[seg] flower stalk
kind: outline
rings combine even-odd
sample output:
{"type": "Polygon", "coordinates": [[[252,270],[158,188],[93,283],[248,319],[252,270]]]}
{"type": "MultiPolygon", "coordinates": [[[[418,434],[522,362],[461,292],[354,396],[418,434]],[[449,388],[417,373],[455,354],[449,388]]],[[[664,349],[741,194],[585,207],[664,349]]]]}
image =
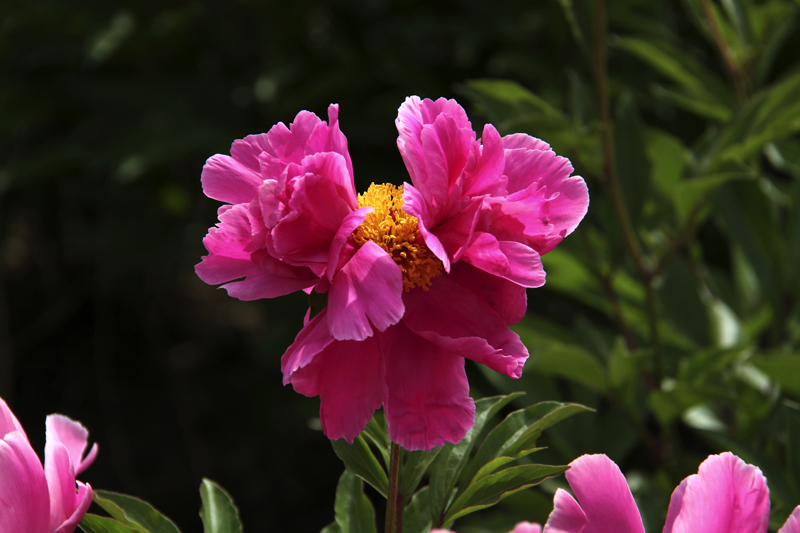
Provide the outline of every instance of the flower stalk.
{"type": "Polygon", "coordinates": [[[387,499],[387,503],[385,525],[385,533],[403,533],[398,527],[398,518],[399,510],[398,501],[400,497],[399,490],[399,474],[400,452],[400,446],[396,443],[392,441],[391,446],[389,472],[389,485],[387,499]]]}

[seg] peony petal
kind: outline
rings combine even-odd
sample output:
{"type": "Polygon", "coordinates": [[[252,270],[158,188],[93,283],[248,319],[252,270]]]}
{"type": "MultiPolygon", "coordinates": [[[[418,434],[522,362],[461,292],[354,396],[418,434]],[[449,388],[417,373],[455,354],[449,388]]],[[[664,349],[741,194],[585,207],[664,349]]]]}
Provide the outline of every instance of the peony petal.
{"type": "Polygon", "coordinates": [[[800,506],[797,506],[781,528],[778,531],[778,533],[800,533],[800,506]]]}
{"type": "Polygon", "coordinates": [[[524,522],[517,523],[511,533],[541,533],[542,529],[541,525],[537,523],[524,522]]]}
{"type": "Polygon", "coordinates": [[[48,440],[45,449],[45,463],[44,468],[50,496],[50,529],[55,530],[62,524],[75,512],[78,503],[76,489],[74,469],[68,449],[62,442],[48,440]]]}
{"type": "MultiPolygon", "coordinates": [[[[566,476],[569,483],[588,521],[582,533],[644,533],[641,517],[625,478],[617,465],[605,455],[584,455],[572,462],[566,476]]],[[[701,528],[693,531],[705,531],[701,528]]]]}
{"type": "Polygon", "coordinates": [[[463,259],[474,266],[491,274],[501,277],[525,287],[537,288],[545,284],[545,274],[539,253],[525,245],[517,242],[507,241],[498,241],[494,235],[482,232],[475,232],[472,242],[463,254],[463,259]]]}
{"type": "Polygon", "coordinates": [[[482,205],[482,199],[476,199],[471,202],[452,218],[448,218],[431,231],[441,243],[453,263],[457,262],[462,256],[466,248],[472,240],[473,235],[479,216],[479,210],[482,205]]]}
{"type": "Polygon", "coordinates": [[[283,384],[287,385],[291,382],[295,372],[312,362],[316,356],[334,341],[329,331],[327,322],[327,307],[316,316],[300,331],[295,340],[282,357],[281,362],[281,370],[283,374],[283,384]]]}
{"type": "Polygon", "coordinates": [[[551,150],[550,145],[546,142],[539,139],[523,133],[516,133],[502,137],[503,143],[505,149],[510,149],[523,148],[529,150],[535,150],[546,151],[551,150]]]}
{"type": "Polygon", "coordinates": [[[374,413],[383,404],[382,358],[377,338],[373,337],[362,341],[334,341],[316,356],[311,363],[295,372],[292,376],[291,382],[295,391],[308,396],[320,396],[320,419],[325,435],[332,440],[343,438],[352,443],[355,437],[364,429],[374,413]]]}
{"type": "Polygon", "coordinates": [[[53,533],[72,533],[88,510],[92,502],[93,491],[90,485],[78,482],[78,492],[76,496],[76,506],[75,510],[53,533]]]}
{"type": "Polygon", "coordinates": [[[463,286],[482,298],[489,306],[505,320],[508,325],[515,324],[524,318],[527,308],[527,295],[525,287],[488,273],[465,262],[461,261],[453,266],[448,279],[463,286]]]}
{"type": "Polygon", "coordinates": [[[344,157],[350,178],[350,188],[354,191],[353,176],[354,176],[352,164],[348,149],[347,139],[341,131],[338,122],[338,114],[339,108],[338,104],[331,104],[328,109],[328,123],[320,122],[314,129],[308,140],[306,148],[306,155],[324,152],[334,152],[339,154],[344,157]]]}
{"type": "Polygon", "coordinates": [[[219,154],[215,154],[207,160],[202,170],[201,181],[204,193],[210,198],[231,204],[249,203],[258,193],[258,188],[264,180],[257,169],[253,169],[232,157],[219,154]]]}
{"type": "Polygon", "coordinates": [[[278,156],[269,142],[267,134],[259,134],[249,135],[242,139],[238,139],[233,142],[230,152],[233,158],[248,168],[257,172],[262,168],[259,160],[261,155],[265,152],[274,158],[278,156]]]}
{"type": "Polygon", "coordinates": [[[763,533],[767,531],[769,518],[769,491],[766,484],[766,479],[758,468],[748,464],[728,451],[722,454],[709,456],[700,466],[697,474],[687,477],[675,491],[671,499],[664,533],[685,533],[701,531],[705,533],[763,533]]]}
{"type": "Polygon", "coordinates": [[[558,488],[554,497],[554,508],[549,516],[544,528],[544,533],[581,533],[584,529],[587,523],[587,516],[572,496],[567,491],[558,488]]]}
{"type": "Polygon", "coordinates": [[[47,482],[41,463],[22,432],[14,431],[5,435],[0,444],[0,532],[49,533],[49,496],[47,482]]]}
{"type": "Polygon", "coordinates": [[[367,215],[375,210],[368,206],[359,209],[351,213],[344,218],[332,241],[328,256],[327,269],[328,280],[332,281],[335,273],[342,267],[346,259],[349,260],[346,256],[346,245],[350,236],[357,227],[363,223],[367,215]]]}
{"type": "Polygon", "coordinates": [[[390,330],[391,335],[383,335],[380,339],[385,359],[384,366],[385,394],[384,405],[391,440],[408,450],[429,450],[446,442],[458,443],[473,425],[475,408],[473,400],[469,396],[469,386],[464,367],[464,359],[447,351],[415,334],[402,321],[390,330]]]}
{"type": "Polygon", "coordinates": [[[378,245],[368,240],[341,269],[334,278],[329,292],[328,303],[328,320],[331,333],[336,340],[363,340],[372,335],[372,325],[381,331],[398,322],[404,314],[402,272],[393,259],[378,245]]]}
{"type": "Polygon", "coordinates": [[[504,175],[505,158],[503,142],[498,132],[490,123],[484,126],[482,137],[482,148],[475,167],[468,172],[464,179],[464,196],[490,195],[495,196],[506,194],[507,179],[504,175]]]}
{"type": "Polygon", "coordinates": [[[418,227],[422,236],[424,243],[433,254],[442,261],[445,272],[450,272],[450,262],[448,254],[436,235],[429,231],[430,212],[427,204],[419,191],[412,184],[404,183],[403,210],[418,219],[418,227]]]}
{"type": "Polygon", "coordinates": [[[84,453],[88,445],[88,438],[89,432],[83,425],[65,416],[57,414],[53,414],[48,416],[46,420],[46,441],[50,446],[59,443],[64,445],[69,453],[70,458],[74,469],[74,475],[78,475],[91,465],[97,452],[93,446],[93,451],[84,460],[84,453]]]}
{"type": "Polygon", "coordinates": [[[405,294],[406,314],[403,321],[410,330],[452,354],[468,358],[488,366],[494,370],[514,378],[520,378],[528,353],[517,334],[510,330],[505,320],[494,311],[483,298],[466,287],[451,280],[446,275],[434,279],[429,291],[417,288],[405,294]]]}
{"type": "Polygon", "coordinates": [[[268,140],[274,151],[274,155],[286,164],[291,163],[299,164],[306,155],[306,146],[310,136],[316,127],[321,121],[315,114],[308,111],[300,111],[288,128],[281,122],[272,127],[267,134],[268,140]]]}
{"type": "Polygon", "coordinates": [[[18,431],[25,437],[25,433],[20,423],[3,399],[0,397],[0,439],[4,437],[5,435],[14,431],[18,431]]]}

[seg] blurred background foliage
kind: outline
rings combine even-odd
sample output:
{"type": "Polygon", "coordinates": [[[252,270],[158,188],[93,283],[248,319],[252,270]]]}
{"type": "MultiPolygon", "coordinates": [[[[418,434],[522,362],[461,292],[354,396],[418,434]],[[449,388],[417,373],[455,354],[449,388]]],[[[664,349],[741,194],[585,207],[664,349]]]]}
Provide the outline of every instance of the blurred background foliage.
{"type": "MultiPolygon", "coordinates": [[[[203,475],[219,481],[236,498],[247,531],[317,531],[331,520],[333,495],[342,468],[316,421],[318,403],[281,386],[278,358],[296,335],[307,303],[301,294],[270,301],[239,302],[197,280],[192,267],[205,252],[200,240],[216,219],[217,203],[204,197],[198,181],[203,162],[213,153],[227,153],[233,139],[260,132],[306,108],[324,117],[328,103],[339,102],[360,191],[373,181],[401,183],[408,178],[395,144],[395,110],[407,95],[456,97],[467,107],[477,131],[485,120],[507,133],[524,131],[548,141],[589,183],[592,205],[579,230],[544,258],[548,284],[529,293],[528,317],[516,327],[532,354],[520,382],[467,365],[475,396],[525,390],[520,406],[543,400],[577,401],[598,409],[560,423],[541,438],[552,464],[564,464],[583,453],[606,453],[624,468],[651,532],[660,529],[671,489],[708,454],[729,449],[762,468],[772,489],[773,524],[780,524],[800,498],[800,213],[800,77],[799,0],[612,0],[607,6],[587,0],[495,1],[348,0],[283,2],[247,0],[225,2],[5,0],[0,12],[0,393],[19,416],[37,450],[43,450],[42,420],[49,412],[62,412],[85,423],[102,452],[85,479],[95,487],[134,494],[150,501],[187,531],[199,529],[197,488],[203,475]]],[[[472,515],[457,524],[462,533],[509,527],[518,519],[545,520],[561,477],[503,500],[496,511],[472,515]]]]}

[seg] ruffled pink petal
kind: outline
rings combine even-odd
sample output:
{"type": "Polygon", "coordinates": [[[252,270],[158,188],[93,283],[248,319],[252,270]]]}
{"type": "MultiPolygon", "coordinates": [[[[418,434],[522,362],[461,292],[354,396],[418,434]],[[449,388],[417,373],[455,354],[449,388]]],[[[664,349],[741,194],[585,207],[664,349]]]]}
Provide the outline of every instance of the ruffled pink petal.
{"type": "Polygon", "coordinates": [[[6,434],[0,442],[0,531],[5,532],[49,533],[49,495],[47,482],[41,463],[22,432],[14,431],[6,434]]]}
{"type": "Polygon", "coordinates": [[[363,340],[373,334],[372,325],[381,331],[398,322],[404,314],[402,272],[393,259],[380,246],[368,240],[339,271],[334,278],[329,292],[328,303],[328,318],[331,335],[338,340],[363,340]]]}
{"type": "MultiPolygon", "coordinates": [[[[645,533],[639,511],[625,479],[618,466],[605,455],[584,455],[572,462],[569,469],[566,473],[566,477],[587,519],[587,523],[582,533],[645,533]]],[[[705,531],[701,528],[693,531],[705,531]]]]}
{"type": "Polygon", "coordinates": [[[262,153],[266,153],[273,157],[277,157],[277,154],[269,142],[267,134],[259,134],[249,135],[242,139],[238,139],[233,142],[230,152],[232,157],[242,164],[254,171],[260,171],[262,168],[260,161],[260,157],[262,153]]]}
{"type": "Polygon", "coordinates": [[[569,177],[574,170],[568,159],[558,156],[552,151],[545,151],[521,149],[505,149],[505,167],[504,172],[508,179],[508,193],[513,194],[532,186],[538,189],[544,186],[551,187],[569,177]]]}
{"type": "Polygon", "coordinates": [[[429,224],[432,224],[431,217],[427,204],[421,193],[412,185],[405,183],[404,185],[403,210],[418,219],[418,228],[425,244],[432,253],[442,261],[445,272],[450,272],[450,260],[447,252],[437,236],[429,231],[429,224]]]}
{"type": "Polygon", "coordinates": [[[53,414],[48,416],[46,420],[46,442],[50,445],[55,445],[57,442],[63,444],[68,452],[73,466],[75,475],[78,475],[91,465],[97,453],[96,444],[84,459],[84,454],[88,445],[88,440],[89,432],[83,425],[65,416],[57,414],[53,414]]]}
{"type": "Polygon", "coordinates": [[[338,117],[339,108],[338,104],[331,104],[328,109],[328,123],[320,122],[314,129],[307,143],[306,150],[307,155],[323,152],[334,152],[340,154],[345,158],[349,174],[351,178],[351,188],[355,191],[352,179],[354,177],[352,163],[348,149],[348,144],[346,138],[339,128],[338,117]]]}
{"type": "Polygon", "coordinates": [[[367,215],[375,210],[368,206],[359,209],[351,213],[344,218],[341,225],[332,241],[328,256],[327,271],[328,280],[332,281],[335,274],[351,257],[352,253],[348,256],[346,244],[350,236],[357,227],[363,223],[367,215]]]}
{"type": "Polygon", "coordinates": [[[551,150],[550,145],[546,142],[542,140],[523,133],[516,133],[502,137],[503,143],[505,149],[512,149],[523,148],[529,150],[535,150],[546,151],[551,150]]]}
{"type": "Polygon", "coordinates": [[[320,420],[325,434],[332,440],[343,438],[352,443],[355,437],[361,432],[383,402],[382,358],[378,339],[374,337],[361,341],[334,341],[318,354],[308,365],[303,367],[293,374],[291,382],[295,391],[308,396],[320,396],[320,420]]]}
{"type": "Polygon", "coordinates": [[[448,279],[471,291],[482,299],[498,314],[505,320],[508,325],[515,324],[524,318],[527,308],[527,295],[525,287],[488,273],[469,264],[465,260],[453,265],[448,279]]]}
{"type": "Polygon", "coordinates": [[[522,286],[534,288],[544,285],[545,281],[545,274],[539,253],[523,244],[511,241],[498,241],[494,235],[482,232],[475,232],[472,243],[466,249],[463,255],[463,259],[474,266],[489,273],[506,279],[522,286]]]}
{"type": "Polygon", "coordinates": [[[778,531],[778,533],[800,533],[800,506],[797,506],[782,527],[778,531]]]}
{"type": "Polygon", "coordinates": [[[24,437],[26,435],[20,423],[3,399],[0,397],[0,438],[11,432],[16,431],[20,432],[24,437]]]}
{"type": "Polygon", "coordinates": [[[454,355],[465,357],[486,365],[496,371],[514,378],[520,378],[524,363],[529,355],[517,334],[510,330],[505,320],[492,309],[483,298],[466,287],[451,280],[446,275],[434,279],[429,291],[417,288],[405,294],[406,314],[403,321],[408,328],[418,335],[454,355]]]}
{"type": "Polygon", "coordinates": [[[426,340],[414,333],[402,321],[381,337],[385,366],[384,374],[385,392],[384,407],[388,423],[390,439],[408,450],[429,450],[446,442],[459,442],[473,425],[475,408],[473,400],[469,396],[469,386],[464,367],[464,359],[426,340]]]}
{"type": "Polygon", "coordinates": [[[554,497],[554,508],[549,516],[544,528],[544,533],[581,533],[584,529],[587,523],[587,516],[572,496],[567,491],[558,488],[554,497]]]}
{"type": "Polygon", "coordinates": [[[505,156],[503,142],[498,132],[491,124],[487,124],[484,128],[481,140],[483,144],[474,169],[468,169],[464,178],[463,192],[464,196],[490,195],[495,196],[506,194],[507,179],[504,175],[505,156]]]}
{"type": "Polygon", "coordinates": [[[671,499],[664,533],[685,533],[701,531],[705,533],[763,533],[767,531],[769,516],[769,491],[766,483],[766,479],[758,468],[745,462],[729,452],[710,456],[700,465],[698,473],[687,477],[675,491],[671,499]]]}
{"type": "Polygon", "coordinates": [[[321,121],[315,114],[308,111],[300,111],[288,128],[281,122],[272,127],[267,134],[268,141],[273,149],[276,157],[286,164],[291,163],[299,164],[307,154],[306,148],[309,138],[316,127],[321,121]]]}
{"type": "Polygon", "coordinates": [[[355,203],[348,193],[340,184],[347,172],[343,158],[339,154],[326,153],[308,157],[304,162],[309,172],[294,182],[294,190],[289,201],[290,212],[272,230],[273,255],[291,264],[302,266],[314,263],[326,263],[332,241],[340,227],[344,218],[354,210],[355,203]]]}
{"type": "Polygon", "coordinates": [[[541,533],[542,529],[541,525],[537,523],[524,522],[517,523],[511,533],[541,533]]]}
{"type": "Polygon", "coordinates": [[[76,506],[75,510],[53,533],[72,533],[88,510],[92,502],[93,491],[90,485],[77,482],[78,490],[76,497],[76,506]]]}
{"type": "Polygon", "coordinates": [[[307,323],[297,336],[294,342],[287,350],[281,358],[281,370],[283,374],[283,384],[287,386],[292,380],[295,372],[311,363],[315,357],[334,341],[328,329],[327,308],[324,308],[320,313],[307,323]]]}
{"type": "Polygon", "coordinates": [[[259,170],[254,170],[233,157],[217,154],[208,159],[205,164],[201,176],[201,181],[204,193],[210,198],[231,204],[249,203],[257,195],[259,187],[263,180],[259,170]]]}
{"type": "Polygon", "coordinates": [[[447,252],[453,263],[458,262],[472,239],[475,228],[479,218],[479,211],[482,204],[482,199],[475,199],[453,217],[447,219],[436,227],[431,231],[436,237],[447,252]]]}
{"type": "Polygon", "coordinates": [[[50,529],[54,530],[66,521],[75,511],[78,505],[74,469],[67,447],[62,442],[48,440],[45,450],[45,463],[44,468],[50,495],[50,529]]]}

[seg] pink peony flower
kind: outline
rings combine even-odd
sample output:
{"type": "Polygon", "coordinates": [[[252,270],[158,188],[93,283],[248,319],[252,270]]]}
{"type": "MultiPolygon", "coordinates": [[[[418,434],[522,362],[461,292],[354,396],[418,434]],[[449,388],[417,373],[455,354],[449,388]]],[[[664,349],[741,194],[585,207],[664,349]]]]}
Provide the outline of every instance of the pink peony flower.
{"type": "Polygon", "coordinates": [[[321,397],[320,420],[328,438],[354,440],[379,407],[384,406],[391,439],[409,450],[425,449],[462,439],[474,422],[474,409],[464,368],[465,357],[517,379],[529,353],[508,326],[521,320],[526,311],[526,288],[542,286],[546,278],[540,259],[577,226],[588,208],[588,191],[581,177],[571,177],[572,166],[540,140],[521,134],[501,137],[493,126],[487,125],[479,142],[464,111],[454,100],[423,100],[410,96],[398,110],[398,145],[413,184],[372,184],[364,194],[356,194],[347,142],[338,125],[338,105],[329,106],[327,123],[303,110],[288,128],[281,122],[265,133],[233,142],[231,156],[215,155],[207,161],[201,178],[206,195],[227,204],[219,208],[219,222],[203,240],[208,252],[195,271],[208,284],[221,284],[231,296],[244,300],[276,297],[301,289],[328,303],[319,314],[306,316],[305,326],[282,358],[283,381],[302,394],[321,397]]]}
{"type": "MultiPolygon", "coordinates": [[[[687,477],[673,492],[663,533],[765,533],[768,527],[769,515],[769,493],[765,478],[757,467],[749,465],[729,451],[719,455],[711,455],[700,465],[698,473],[687,477]]],[[[566,490],[558,489],[554,499],[554,508],[544,528],[544,533],[644,533],[641,516],[625,479],[618,466],[605,455],[585,455],[572,462],[565,476],[577,498],[577,502],[566,490]]],[[[799,505],[778,533],[800,533],[800,507],[799,505]]]]}
{"type": "Polygon", "coordinates": [[[46,420],[46,442],[44,467],[30,445],[23,429],[4,401],[0,398],[0,463],[0,532],[49,533],[72,533],[92,502],[92,490],[90,485],[79,482],[74,479],[94,461],[98,449],[96,443],[84,458],[89,432],[80,424],[61,415],[49,415],[46,420]]]}
{"type": "MultiPolygon", "coordinates": [[[[519,522],[510,533],[541,533],[542,531],[541,525],[537,523],[525,522],[519,522]]],[[[437,529],[432,529],[429,533],[456,533],[449,530],[437,529]]]]}

